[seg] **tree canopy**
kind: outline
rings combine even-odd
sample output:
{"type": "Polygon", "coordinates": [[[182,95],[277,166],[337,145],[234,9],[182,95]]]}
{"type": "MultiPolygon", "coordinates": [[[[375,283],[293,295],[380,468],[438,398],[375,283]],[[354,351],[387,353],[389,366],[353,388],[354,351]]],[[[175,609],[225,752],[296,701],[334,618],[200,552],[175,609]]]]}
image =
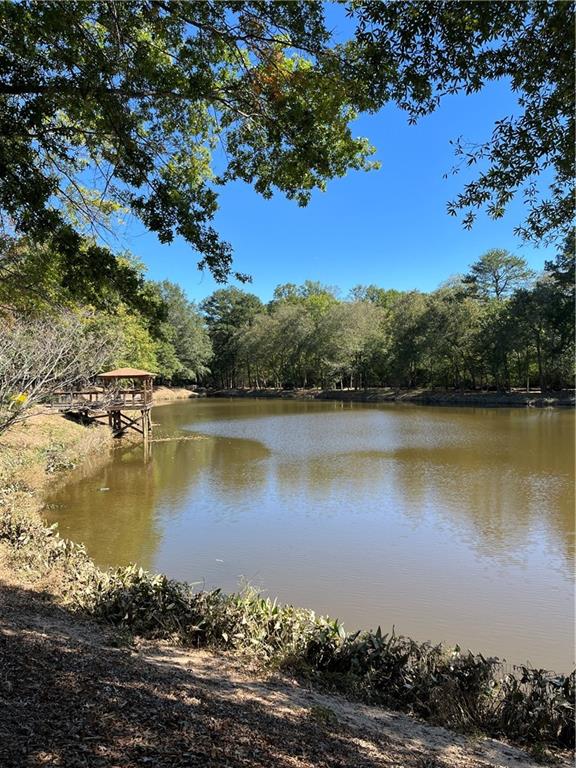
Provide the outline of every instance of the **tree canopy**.
{"type": "Polygon", "coordinates": [[[491,136],[479,144],[467,143],[465,139],[455,139],[456,154],[462,161],[453,171],[464,165],[477,165],[477,175],[447,207],[451,215],[463,212],[465,226],[472,227],[478,209],[485,209],[492,218],[501,218],[514,194],[522,194],[528,213],[525,221],[516,228],[519,235],[537,242],[565,238],[574,222],[574,143],[573,76],[575,56],[574,35],[574,2],[505,1],[489,2],[400,1],[390,2],[364,1],[352,3],[351,12],[359,19],[351,64],[360,97],[355,105],[361,109],[377,109],[391,100],[407,111],[413,122],[437,109],[446,95],[477,92],[488,82],[506,78],[518,101],[518,114],[504,115],[496,122],[491,136]]]}
{"type": "Polygon", "coordinates": [[[526,261],[522,258],[514,255],[503,249],[491,249],[481,256],[479,260],[472,265],[469,273],[464,277],[464,282],[473,287],[480,296],[500,299],[512,293],[515,289],[519,288],[535,275],[527,266],[526,261]]]}
{"type": "Polygon", "coordinates": [[[0,4],[0,211],[5,231],[38,240],[51,239],[51,251],[64,254],[69,274],[82,276],[90,263],[109,276],[117,264],[95,243],[87,250],[82,235],[113,227],[115,214],[128,211],[166,243],[179,234],[200,254],[199,264],[221,281],[230,276],[232,247],[220,239],[211,222],[218,206],[218,186],[240,178],[268,198],[276,189],[304,206],[315,189],[323,189],[327,181],[352,169],[373,169],[369,142],[353,136],[349,125],[359,111],[375,111],[393,101],[415,120],[437,108],[445,94],[478,91],[487,81],[508,78],[518,98],[519,115],[501,117],[487,142],[477,147],[456,146],[465,164],[478,164],[478,175],[448,207],[450,213],[464,212],[464,224],[470,226],[478,207],[499,218],[514,194],[524,194],[529,211],[520,233],[538,240],[566,234],[571,220],[574,155],[572,139],[573,4],[568,2],[350,2],[350,39],[337,43],[331,38],[322,3],[245,1],[134,0],[120,3],[111,0],[21,1],[0,4]],[[540,185],[543,178],[549,185],[547,195],[540,185]]]}
{"type": "Polygon", "coordinates": [[[253,184],[260,193],[269,197],[274,187],[304,205],[314,189],[351,168],[368,168],[371,149],[365,140],[352,138],[348,123],[354,115],[338,82],[316,61],[327,40],[320,4],[279,2],[70,2],[4,2],[0,9],[0,69],[3,74],[0,90],[0,208],[20,232],[37,235],[56,231],[68,243],[81,223],[102,223],[119,208],[131,211],[164,243],[181,234],[201,255],[200,266],[208,266],[219,281],[228,277],[232,251],[209,224],[218,206],[215,185],[239,178],[253,184]],[[218,143],[223,142],[229,160],[218,175],[212,166],[212,155],[218,143]]]}
{"type": "Polygon", "coordinates": [[[525,260],[502,249],[491,249],[470,265],[468,277],[451,279],[432,292],[387,290],[375,285],[356,285],[345,300],[337,298],[338,290],[313,282],[278,285],[269,304],[263,306],[255,296],[235,288],[217,291],[202,304],[213,345],[213,358],[205,381],[217,387],[404,387],[484,388],[539,387],[541,391],[574,386],[574,283],[565,279],[574,270],[574,252],[568,255],[569,241],[541,275],[532,274],[525,260]]]}

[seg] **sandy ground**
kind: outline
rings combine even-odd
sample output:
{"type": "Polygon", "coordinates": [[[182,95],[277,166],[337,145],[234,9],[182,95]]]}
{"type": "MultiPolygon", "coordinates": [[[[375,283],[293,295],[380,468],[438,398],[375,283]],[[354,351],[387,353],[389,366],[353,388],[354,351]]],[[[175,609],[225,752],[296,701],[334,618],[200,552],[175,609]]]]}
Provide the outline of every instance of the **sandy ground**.
{"type": "MultiPolygon", "coordinates": [[[[201,766],[207,768],[273,767],[286,768],[372,768],[383,765],[398,768],[535,768],[536,764],[522,751],[491,739],[464,737],[400,714],[315,692],[283,677],[263,677],[239,658],[143,642],[135,647],[119,647],[113,635],[100,626],[67,612],[51,598],[51,586],[14,569],[8,550],[0,546],[0,765],[4,768],[35,768],[42,766],[105,768],[176,768],[201,766]]],[[[568,766],[567,760],[556,765],[568,766]]]]}
{"type": "Polygon", "coordinates": [[[162,403],[176,400],[180,400],[194,398],[198,396],[196,392],[186,388],[180,388],[176,387],[170,388],[162,386],[154,388],[153,397],[153,403],[162,403]]]}

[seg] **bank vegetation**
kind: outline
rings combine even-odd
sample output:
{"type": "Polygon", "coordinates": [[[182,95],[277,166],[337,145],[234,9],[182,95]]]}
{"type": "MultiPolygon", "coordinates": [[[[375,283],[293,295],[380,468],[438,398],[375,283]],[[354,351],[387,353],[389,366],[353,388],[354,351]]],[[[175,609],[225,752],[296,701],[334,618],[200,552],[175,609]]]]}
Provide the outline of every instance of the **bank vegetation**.
{"type": "Polygon", "coordinates": [[[567,676],[521,666],[505,672],[501,661],[460,649],[417,642],[392,632],[384,633],[380,630],[347,634],[337,621],[317,616],[312,611],[281,605],[248,589],[240,594],[196,591],[189,585],[131,566],[101,571],[89,559],[83,547],[60,537],[56,529],[6,507],[0,518],[0,540],[9,543],[21,567],[29,568],[35,573],[58,572],[62,599],[71,607],[111,625],[127,635],[166,639],[190,647],[202,647],[246,653],[263,664],[287,670],[326,690],[340,691],[369,702],[411,712],[435,723],[457,730],[477,731],[533,745],[571,749],[574,744],[574,674],[567,676]]]}
{"type": "Polygon", "coordinates": [[[112,442],[105,427],[86,428],[57,417],[40,416],[10,431],[0,453],[0,541],[8,547],[15,567],[40,578],[49,577],[58,598],[68,608],[114,628],[125,643],[132,637],[155,638],[191,648],[206,648],[246,655],[264,668],[286,670],[322,690],[339,692],[364,701],[406,711],[453,729],[488,734],[543,749],[566,749],[574,746],[574,711],[575,677],[527,667],[510,668],[498,660],[456,647],[420,643],[393,632],[373,631],[347,633],[339,622],[290,605],[282,605],[248,588],[238,594],[224,594],[220,590],[200,591],[188,584],[147,572],[134,565],[102,571],[88,556],[83,546],[59,536],[56,526],[46,526],[40,517],[42,487],[92,453],[105,453],[112,442]]]}

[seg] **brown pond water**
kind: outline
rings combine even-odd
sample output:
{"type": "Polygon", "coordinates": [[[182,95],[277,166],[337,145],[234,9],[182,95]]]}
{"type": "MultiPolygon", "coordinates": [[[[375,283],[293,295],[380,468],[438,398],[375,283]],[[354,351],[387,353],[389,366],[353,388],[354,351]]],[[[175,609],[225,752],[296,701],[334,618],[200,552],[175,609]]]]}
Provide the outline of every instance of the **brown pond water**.
{"type": "Polygon", "coordinates": [[[484,409],[257,400],[211,400],[183,401],[154,409],[155,437],[202,435],[201,439],[153,443],[151,459],[144,463],[142,445],[114,452],[111,462],[81,469],[48,498],[50,520],[58,521],[63,534],[84,544],[100,565],[137,563],[177,578],[234,591],[244,579],[280,599],[340,618],[348,630],[381,626],[421,640],[442,641],[537,666],[569,672],[573,664],[574,448],[574,412],[561,410],[484,409]]]}

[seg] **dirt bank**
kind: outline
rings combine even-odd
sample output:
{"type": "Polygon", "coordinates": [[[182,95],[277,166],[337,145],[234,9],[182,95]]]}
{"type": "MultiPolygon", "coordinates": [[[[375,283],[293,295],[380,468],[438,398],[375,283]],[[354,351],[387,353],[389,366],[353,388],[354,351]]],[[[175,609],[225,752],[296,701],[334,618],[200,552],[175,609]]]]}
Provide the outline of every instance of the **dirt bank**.
{"type": "Polygon", "coordinates": [[[87,459],[98,457],[103,461],[107,460],[115,442],[108,427],[98,424],[87,427],[54,413],[47,414],[36,410],[30,417],[12,428],[0,438],[0,488],[6,497],[7,492],[23,494],[31,504],[33,497],[37,507],[40,497],[39,495],[47,483],[53,483],[87,459]]]}
{"type": "MultiPolygon", "coordinates": [[[[407,715],[352,703],[338,697],[319,694],[283,677],[263,677],[241,660],[204,651],[187,651],[149,642],[118,648],[118,638],[100,626],[64,611],[53,594],[54,584],[17,570],[6,547],[0,544],[0,764],[5,768],[50,766],[104,768],[134,768],[149,765],[159,768],[237,768],[278,766],[288,768],[375,768],[382,765],[398,768],[535,768],[537,764],[520,750],[491,739],[461,736],[423,723],[407,715]]],[[[559,766],[569,766],[569,761],[561,756],[559,766]]]]}
{"type": "Polygon", "coordinates": [[[386,388],[388,389],[344,390],[297,389],[293,390],[271,389],[234,389],[208,390],[207,397],[218,397],[276,398],[306,400],[334,400],[346,402],[367,402],[371,403],[390,402],[398,402],[453,406],[498,407],[575,407],[575,395],[573,390],[547,394],[543,396],[539,393],[509,392],[451,391],[423,389],[406,390],[386,388]]]}
{"type": "Polygon", "coordinates": [[[189,389],[180,387],[170,387],[160,386],[154,388],[153,395],[153,403],[163,403],[178,400],[188,399],[198,397],[197,393],[189,389]]]}

